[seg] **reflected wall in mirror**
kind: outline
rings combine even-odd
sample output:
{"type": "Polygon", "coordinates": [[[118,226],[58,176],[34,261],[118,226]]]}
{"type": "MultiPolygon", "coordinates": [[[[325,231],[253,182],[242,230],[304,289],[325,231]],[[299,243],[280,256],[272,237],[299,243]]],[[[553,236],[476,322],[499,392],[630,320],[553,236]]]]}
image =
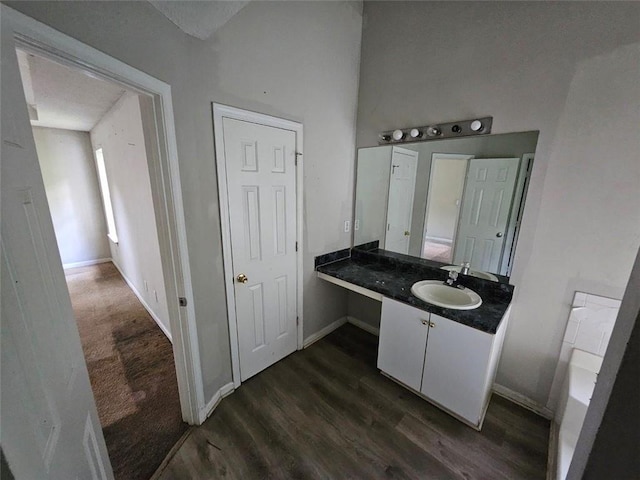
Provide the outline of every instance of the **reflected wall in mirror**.
{"type": "Polygon", "coordinates": [[[470,263],[472,269],[509,276],[525,199],[528,176],[533,159],[539,132],[515,133],[412,143],[399,146],[386,145],[359,149],[357,171],[354,227],[354,246],[379,240],[381,249],[447,264],[470,263]]]}

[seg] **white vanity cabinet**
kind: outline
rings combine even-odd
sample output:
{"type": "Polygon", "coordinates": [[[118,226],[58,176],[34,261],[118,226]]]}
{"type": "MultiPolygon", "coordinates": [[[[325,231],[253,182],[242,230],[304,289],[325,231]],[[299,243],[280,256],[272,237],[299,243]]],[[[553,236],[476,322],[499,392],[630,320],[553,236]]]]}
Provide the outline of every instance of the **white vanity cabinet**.
{"type": "Polygon", "coordinates": [[[477,429],[481,428],[490,396],[505,333],[509,308],[505,314],[496,333],[490,334],[385,297],[382,301],[382,308],[378,360],[378,368],[384,373],[419,393],[430,401],[477,429]]]}
{"type": "Polygon", "coordinates": [[[385,298],[383,298],[377,364],[378,368],[387,374],[415,390],[419,391],[422,383],[423,373],[423,367],[427,342],[429,313],[408,306],[399,302],[385,298]]]}

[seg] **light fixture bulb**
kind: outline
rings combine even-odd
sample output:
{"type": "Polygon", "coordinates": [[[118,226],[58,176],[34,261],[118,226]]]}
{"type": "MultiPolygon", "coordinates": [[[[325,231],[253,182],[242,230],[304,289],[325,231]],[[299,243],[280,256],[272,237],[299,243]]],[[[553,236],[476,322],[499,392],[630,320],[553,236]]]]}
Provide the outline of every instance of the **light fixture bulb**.
{"type": "Polygon", "coordinates": [[[418,138],[422,136],[422,132],[418,129],[417,128],[413,128],[410,132],[410,136],[413,138],[418,138]]]}
{"type": "Polygon", "coordinates": [[[439,128],[435,126],[429,126],[426,131],[427,135],[432,137],[440,135],[441,132],[439,128]]]}
{"type": "Polygon", "coordinates": [[[479,120],[474,120],[470,125],[470,129],[475,132],[477,132],[483,129],[483,125],[481,121],[479,120]]]}
{"type": "Polygon", "coordinates": [[[398,141],[404,138],[405,134],[401,131],[403,130],[396,129],[398,130],[394,130],[392,135],[394,140],[398,141]]]}

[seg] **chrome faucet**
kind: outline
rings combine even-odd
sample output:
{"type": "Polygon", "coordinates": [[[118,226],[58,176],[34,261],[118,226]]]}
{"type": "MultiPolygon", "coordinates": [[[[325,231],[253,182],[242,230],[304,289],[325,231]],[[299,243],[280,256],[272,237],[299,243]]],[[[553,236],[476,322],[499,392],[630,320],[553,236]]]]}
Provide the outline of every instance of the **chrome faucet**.
{"type": "Polygon", "coordinates": [[[463,289],[464,287],[465,286],[459,284],[458,281],[458,277],[459,275],[457,271],[450,270],[448,274],[448,278],[444,281],[444,284],[452,287],[457,288],[463,289]]]}

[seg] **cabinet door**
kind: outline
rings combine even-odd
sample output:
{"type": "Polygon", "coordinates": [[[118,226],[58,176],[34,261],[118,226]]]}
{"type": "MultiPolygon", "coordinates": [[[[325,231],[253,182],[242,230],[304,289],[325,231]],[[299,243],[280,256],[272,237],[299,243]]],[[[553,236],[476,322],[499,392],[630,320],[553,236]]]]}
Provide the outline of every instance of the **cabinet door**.
{"type": "Polygon", "coordinates": [[[431,313],[431,325],[429,329],[429,339],[426,351],[421,392],[431,400],[475,425],[479,425],[484,406],[486,378],[494,336],[484,332],[438,316],[431,313]]]}
{"type": "Polygon", "coordinates": [[[421,385],[428,329],[429,313],[384,297],[382,303],[382,309],[378,357],[377,365],[379,369],[408,386],[418,391],[421,385]]]}

